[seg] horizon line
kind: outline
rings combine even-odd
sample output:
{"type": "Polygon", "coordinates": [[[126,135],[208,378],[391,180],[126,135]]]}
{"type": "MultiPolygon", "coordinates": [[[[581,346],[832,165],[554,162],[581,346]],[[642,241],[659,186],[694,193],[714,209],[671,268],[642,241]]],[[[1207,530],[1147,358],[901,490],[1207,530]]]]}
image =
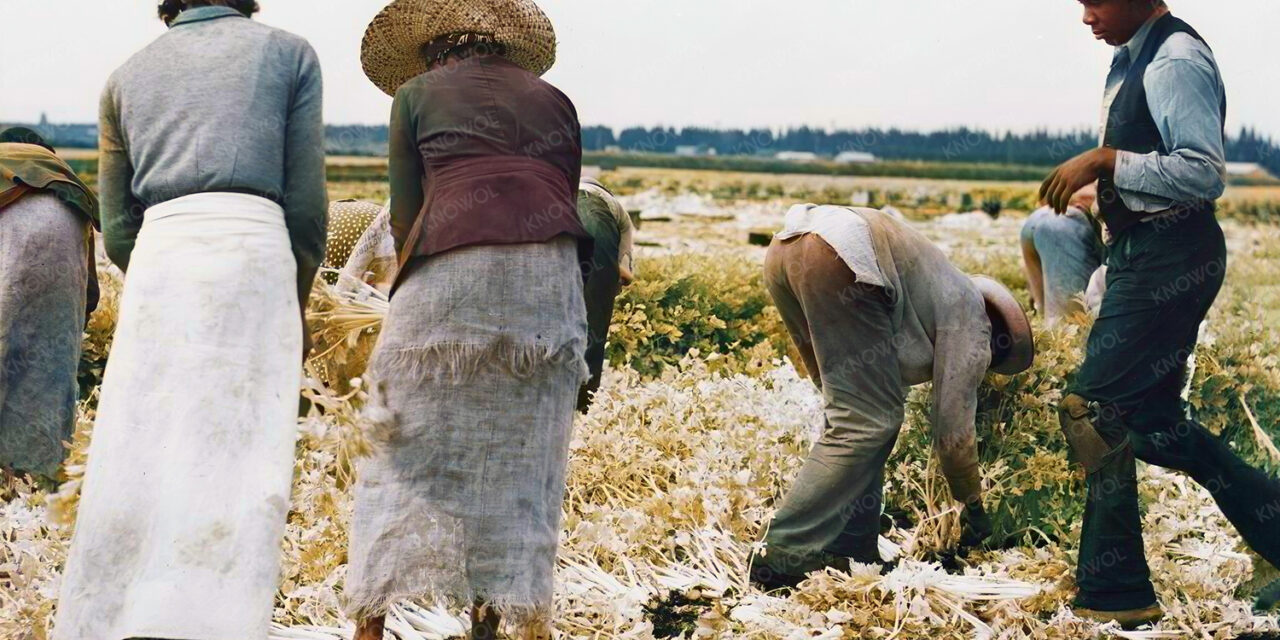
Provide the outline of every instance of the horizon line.
{"type": "MultiPolygon", "coordinates": [[[[871,130],[884,131],[898,131],[921,134],[942,133],[960,131],[974,131],[993,135],[1047,133],[1058,135],[1093,133],[1097,127],[1084,122],[1073,127],[1042,125],[1024,129],[991,128],[979,125],[958,124],[935,128],[916,128],[900,125],[883,125],[839,126],[835,127],[804,124],[734,126],[696,124],[676,125],[658,123],[650,125],[638,124],[629,125],[583,124],[582,129],[606,128],[616,133],[630,129],[672,129],[678,131],[693,129],[716,131],[751,131],[766,130],[771,132],[806,129],[828,133],[871,130]]],[[[63,126],[98,126],[97,121],[41,121],[0,119],[0,125],[63,126]]],[[[331,122],[325,121],[324,127],[352,127],[387,128],[389,123],[331,122]]],[[[1276,139],[1280,135],[1271,133],[1249,124],[1241,124],[1237,129],[1225,128],[1229,136],[1234,131],[1248,130],[1265,138],[1276,139]]]]}

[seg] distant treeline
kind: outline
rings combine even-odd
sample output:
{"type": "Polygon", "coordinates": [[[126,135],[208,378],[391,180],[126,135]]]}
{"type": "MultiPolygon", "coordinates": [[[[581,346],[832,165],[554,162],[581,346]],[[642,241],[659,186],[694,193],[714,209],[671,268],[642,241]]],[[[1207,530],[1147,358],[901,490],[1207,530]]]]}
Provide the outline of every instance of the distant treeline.
{"type": "Polygon", "coordinates": [[[684,170],[701,170],[755,173],[914,178],[923,179],[982,181],[1040,181],[1051,168],[1026,165],[1011,165],[987,163],[914,161],[884,161],[867,164],[841,163],[830,161],[794,162],[766,157],[740,156],[700,156],[692,157],[670,154],[629,152],[625,153],[585,152],[583,158],[583,164],[597,166],[605,170],[632,167],[684,170]]]}
{"type": "MultiPolygon", "coordinates": [[[[883,160],[974,163],[1008,165],[1052,166],[1097,145],[1097,132],[1083,130],[1056,133],[1043,130],[1024,134],[998,133],[962,128],[926,133],[896,129],[826,130],[803,127],[776,132],[766,129],[651,128],[627,128],[616,134],[608,127],[588,127],[583,132],[585,150],[596,151],[612,147],[635,153],[674,153],[677,147],[695,147],[704,152],[713,148],[718,155],[747,156],[771,156],[781,151],[812,152],[820,156],[833,157],[845,151],[868,152],[883,160]]],[[[1229,161],[1258,163],[1280,177],[1280,144],[1250,128],[1242,128],[1239,133],[1228,138],[1227,157],[1229,161]]]]}
{"type": "MultiPolygon", "coordinates": [[[[831,158],[845,151],[866,151],[883,160],[901,161],[948,162],[1033,166],[1052,166],[1097,145],[1097,132],[1081,130],[1066,132],[1037,131],[1025,134],[995,133],[965,128],[925,133],[895,129],[827,130],[804,127],[774,131],[769,129],[655,128],[631,127],[617,132],[603,125],[583,128],[583,147],[586,152],[602,152],[615,148],[633,154],[672,154],[680,147],[695,147],[704,153],[712,149],[720,156],[770,157],[781,151],[809,152],[831,158]]],[[[1245,128],[1227,140],[1228,161],[1259,163],[1273,174],[1280,177],[1280,144],[1250,128],[1245,128]]],[[[328,126],[328,145],[330,153],[361,155],[380,155],[386,153],[386,127],[350,126],[328,126]]]]}
{"type": "MultiPolygon", "coordinates": [[[[746,130],[691,127],[627,128],[615,133],[610,127],[594,126],[583,128],[584,151],[601,152],[613,149],[642,154],[671,154],[679,147],[695,148],[705,153],[713,149],[720,156],[768,157],[782,151],[810,152],[831,158],[845,151],[869,152],[881,160],[973,163],[1043,167],[1054,165],[1096,145],[1096,134],[1086,130],[1065,132],[997,133],[965,128],[923,133],[897,129],[827,130],[803,127],[775,131],[763,128],[746,130]]],[[[339,155],[386,155],[387,126],[328,125],[326,152],[339,155]]],[[[1248,127],[1228,139],[1227,154],[1229,161],[1259,163],[1275,175],[1280,177],[1280,144],[1248,127]]],[[[43,124],[29,125],[45,134],[55,146],[93,148],[97,145],[97,126],[92,124],[43,124]]]]}

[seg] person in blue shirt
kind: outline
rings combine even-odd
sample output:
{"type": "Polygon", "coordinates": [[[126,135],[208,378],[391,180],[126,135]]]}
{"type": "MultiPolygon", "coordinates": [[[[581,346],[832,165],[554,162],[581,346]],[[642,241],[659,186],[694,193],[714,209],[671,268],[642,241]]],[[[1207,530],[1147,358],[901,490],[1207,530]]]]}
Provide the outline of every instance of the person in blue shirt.
{"type": "Polygon", "coordinates": [[[1223,284],[1227,257],[1223,233],[1215,217],[1215,202],[1225,190],[1224,122],[1227,104],[1221,75],[1209,45],[1189,24],[1173,16],[1164,2],[1156,0],[1082,0],[1085,25],[1116,50],[1106,84],[1100,145],[1060,165],[1044,182],[1040,196],[1059,213],[1066,212],[1072,193],[1097,179],[1099,212],[1110,238],[1106,292],[1088,343],[1085,360],[1059,410],[1063,428],[1076,457],[1088,470],[1088,493],[1076,575],[1079,591],[1073,606],[1079,616],[1133,628],[1162,618],[1145,558],[1136,479],[1136,459],[1184,472],[1207,489],[1247,543],[1272,565],[1280,565],[1280,518],[1273,517],[1280,500],[1280,480],[1246,464],[1224,442],[1186,416],[1180,401],[1187,357],[1195,347],[1199,328],[1223,284]]]}
{"type": "Polygon", "coordinates": [[[1095,272],[1102,264],[1104,253],[1102,241],[1090,212],[1096,195],[1091,188],[1087,187],[1076,194],[1066,214],[1059,214],[1047,205],[1032,213],[1022,227],[1020,241],[1029,287],[1036,309],[1051,327],[1066,316],[1085,311],[1083,297],[1095,272]]]}

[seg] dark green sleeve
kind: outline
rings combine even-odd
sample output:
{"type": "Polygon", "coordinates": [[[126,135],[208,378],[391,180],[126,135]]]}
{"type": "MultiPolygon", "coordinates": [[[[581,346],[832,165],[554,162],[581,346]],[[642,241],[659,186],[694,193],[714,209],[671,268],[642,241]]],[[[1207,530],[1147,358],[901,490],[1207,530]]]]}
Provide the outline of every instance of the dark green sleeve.
{"type": "Polygon", "coordinates": [[[100,125],[98,182],[100,215],[105,249],[108,256],[121,270],[126,271],[143,219],[144,205],[135,198],[132,191],[134,171],[128,156],[119,123],[113,85],[109,82],[101,97],[100,106],[100,125]]]}
{"type": "Polygon", "coordinates": [[[408,237],[424,204],[424,171],[422,158],[417,143],[417,129],[415,120],[409,110],[409,99],[406,95],[406,90],[402,89],[396,96],[393,104],[389,130],[389,181],[391,199],[390,223],[397,254],[402,252],[408,237]]]}
{"type": "Polygon", "coordinates": [[[307,45],[300,60],[297,82],[286,125],[283,208],[298,271],[298,289],[300,301],[306,300],[318,269],[324,259],[327,236],[328,202],[325,167],[325,136],[323,120],[323,85],[319,61],[313,49],[307,45]]]}

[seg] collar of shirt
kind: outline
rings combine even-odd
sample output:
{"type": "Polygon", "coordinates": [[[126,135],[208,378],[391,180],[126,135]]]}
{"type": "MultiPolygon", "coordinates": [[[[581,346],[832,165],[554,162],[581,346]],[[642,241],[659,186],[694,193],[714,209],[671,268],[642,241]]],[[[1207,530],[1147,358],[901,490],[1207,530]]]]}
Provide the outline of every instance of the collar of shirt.
{"type": "Polygon", "coordinates": [[[1150,18],[1126,43],[1115,47],[1110,70],[1107,78],[1102,107],[1099,131],[1099,146],[1105,141],[1107,123],[1112,105],[1135,58],[1141,54],[1142,48],[1149,37],[1155,23],[1166,14],[1158,13],[1150,18]]]}
{"type": "Polygon", "coordinates": [[[238,10],[230,7],[220,6],[203,6],[185,10],[178,15],[171,24],[170,28],[186,24],[223,18],[228,17],[236,17],[245,18],[244,14],[238,10]]]}
{"type": "Polygon", "coordinates": [[[1147,21],[1129,41],[1122,45],[1116,47],[1113,57],[1113,65],[1122,63],[1127,68],[1141,52],[1156,22],[1166,14],[1158,12],[1147,21]]]}

